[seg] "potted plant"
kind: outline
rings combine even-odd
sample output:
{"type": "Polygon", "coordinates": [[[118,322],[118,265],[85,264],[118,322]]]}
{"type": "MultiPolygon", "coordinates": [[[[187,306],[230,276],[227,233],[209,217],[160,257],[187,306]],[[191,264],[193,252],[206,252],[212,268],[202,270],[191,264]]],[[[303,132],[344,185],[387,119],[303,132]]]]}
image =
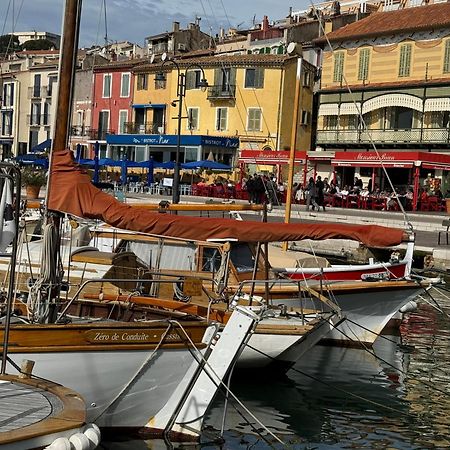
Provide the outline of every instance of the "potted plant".
{"type": "Polygon", "coordinates": [[[46,184],[46,171],[42,169],[37,167],[28,166],[21,169],[21,178],[22,186],[26,188],[26,195],[28,199],[37,199],[39,195],[40,189],[42,186],[46,184]]]}

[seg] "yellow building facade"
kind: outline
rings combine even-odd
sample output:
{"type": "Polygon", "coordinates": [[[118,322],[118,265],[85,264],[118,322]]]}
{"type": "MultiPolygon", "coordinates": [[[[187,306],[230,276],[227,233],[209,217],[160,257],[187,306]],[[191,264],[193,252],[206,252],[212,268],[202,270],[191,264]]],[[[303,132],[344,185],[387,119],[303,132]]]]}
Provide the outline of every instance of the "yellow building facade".
{"type": "MultiPolygon", "coordinates": [[[[135,68],[134,73],[135,78],[133,104],[147,106],[141,111],[135,107],[135,123],[131,129],[176,136],[178,132],[178,117],[179,83],[181,78],[184,86],[182,94],[182,117],[180,134],[239,139],[239,150],[248,149],[258,151],[289,150],[291,145],[291,134],[293,125],[297,127],[297,138],[296,147],[300,150],[309,150],[311,139],[311,117],[315,68],[305,61],[301,61],[300,89],[297,124],[293,124],[294,99],[298,58],[282,55],[227,55],[196,58],[163,63],[142,65],[135,68]],[[204,76],[209,86],[205,89],[201,89],[201,81],[204,76]],[[166,81],[158,81],[161,71],[165,74],[166,81]],[[136,125],[139,120],[142,126],[136,125]]],[[[237,162],[238,154],[235,150],[234,159],[237,162]]]]}
{"type": "MultiPolygon", "coordinates": [[[[379,173],[374,174],[368,164],[359,162],[365,159],[364,152],[374,152],[374,146],[393,159],[402,157],[401,153],[414,151],[425,152],[447,153],[450,140],[450,27],[450,3],[439,3],[394,11],[378,12],[318,39],[316,43],[323,47],[323,60],[317,125],[316,142],[317,149],[336,152],[334,159],[335,167],[339,167],[339,158],[342,158],[342,176],[347,184],[352,184],[354,175],[384,186],[383,175],[379,173]],[[350,156],[352,170],[344,168],[345,152],[361,152],[359,156],[350,156]]],[[[435,164],[421,165],[421,161],[417,161],[421,177],[439,177],[446,185],[446,171],[435,164]]],[[[395,172],[398,184],[407,189],[411,187],[412,173],[409,169],[395,172]]],[[[406,169],[409,165],[399,163],[397,167],[406,169]]]]}

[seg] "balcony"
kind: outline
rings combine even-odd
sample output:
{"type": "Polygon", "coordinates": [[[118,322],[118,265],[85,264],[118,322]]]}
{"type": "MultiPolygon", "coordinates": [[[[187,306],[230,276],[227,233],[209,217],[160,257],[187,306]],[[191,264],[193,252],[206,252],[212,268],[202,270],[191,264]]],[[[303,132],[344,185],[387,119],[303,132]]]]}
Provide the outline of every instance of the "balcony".
{"type": "Polygon", "coordinates": [[[102,140],[102,141],[106,140],[106,135],[109,134],[116,134],[115,130],[105,129],[107,130],[99,129],[89,129],[87,132],[87,137],[91,140],[102,140]]]}
{"type": "Polygon", "coordinates": [[[90,135],[91,128],[87,126],[80,125],[78,126],[72,126],[70,131],[70,135],[76,137],[89,137],[90,135]]]}
{"type": "Polygon", "coordinates": [[[27,125],[32,126],[40,126],[41,124],[41,117],[43,117],[39,114],[30,114],[28,115],[27,116],[27,125]]]}
{"type": "Polygon", "coordinates": [[[50,126],[51,124],[51,115],[49,114],[43,114],[41,117],[41,124],[45,126],[50,126]]]}
{"type": "Polygon", "coordinates": [[[207,98],[211,100],[226,99],[230,99],[234,100],[235,98],[236,85],[214,85],[208,87],[207,98]]]}
{"type": "Polygon", "coordinates": [[[49,91],[48,86],[33,86],[28,88],[28,99],[39,99],[49,97],[51,96],[51,92],[49,91]]]}
{"type": "Polygon", "coordinates": [[[446,144],[450,142],[450,130],[447,128],[413,128],[409,129],[392,129],[350,130],[318,130],[316,139],[317,145],[326,144],[332,145],[343,144],[347,145],[356,144],[370,144],[371,140],[378,145],[388,144],[386,145],[407,146],[410,144],[422,144],[426,145],[433,144],[446,144]]]}
{"type": "Polygon", "coordinates": [[[156,123],[148,122],[142,124],[133,122],[125,122],[125,134],[164,134],[164,125],[156,123]]]}
{"type": "Polygon", "coordinates": [[[158,54],[167,53],[168,51],[168,43],[166,42],[162,43],[156,44],[149,46],[149,53],[152,54],[158,54]]]}

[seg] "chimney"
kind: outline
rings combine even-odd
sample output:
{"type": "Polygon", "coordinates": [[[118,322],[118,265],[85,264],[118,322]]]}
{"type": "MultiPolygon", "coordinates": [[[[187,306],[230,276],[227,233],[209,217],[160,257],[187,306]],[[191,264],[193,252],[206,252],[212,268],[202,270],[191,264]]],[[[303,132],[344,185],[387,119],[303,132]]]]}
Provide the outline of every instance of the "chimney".
{"type": "Polygon", "coordinates": [[[172,32],[178,32],[180,29],[180,23],[176,21],[173,22],[172,32]]]}
{"type": "Polygon", "coordinates": [[[262,31],[268,31],[269,27],[269,25],[268,16],[265,15],[263,19],[262,27],[262,31]]]}

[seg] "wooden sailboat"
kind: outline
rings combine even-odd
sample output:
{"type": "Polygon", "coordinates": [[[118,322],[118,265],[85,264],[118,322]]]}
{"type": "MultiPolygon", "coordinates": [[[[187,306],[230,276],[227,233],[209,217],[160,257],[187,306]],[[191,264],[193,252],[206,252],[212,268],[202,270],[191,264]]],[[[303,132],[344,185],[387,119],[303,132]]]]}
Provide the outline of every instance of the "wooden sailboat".
{"type": "MultiPolygon", "coordinates": [[[[86,401],[88,421],[107,427],[151,429],[153,423],[157,423],[157,432],[168,433],[177,424],[177,433],[198,437],[205,412],[223,378],[236,359],[259,317],[252,312],[238,308],[217,340],[218,327],[203,320],[145,320],[133,322],[122,322],[77,316],[58,323],[58,308],[61,301],[60,292],[62,276],[61,269],[59,228],[61,215],[58,208],[52,208],[47,199],[47,222],[44,229],[44,247],[40,275],[29,290],[33,305],[28,318],[11,319],[12,301],[9,302],[5,326],[0,329],[0,338],[4,338],[3,355],[8,351],[8,360],[4,357],[3,369],[14,370],[23,358],[35,361],[35,374],[62,384],[79,392],[86,401]],[[201,368],[212,372],[215,382],[213,387],[199,372],[201,368]],[[195,419],[195,425],[186,428],[178,419],[183,420],[183,414],[195,419]],[[155,421],[164,406],[166,411],[170,402],[171,408],[169,418],[155,421]],[[194,413],[183,402],[197,406],[194,413]],[[207,395],[199,394],[207,388],[207,395]],[[205,369],[205,358],[210,362],[205,369]],[[186,386],[181,392],[177,386],[186,386]]],[[[51,167],[55,164],[53,155],[66,147],[69,121],[74,63],[77,47],[81,0],[66,0],[63,42],[61,54],[57,119],[53,151],[51,155],[51,167]]],[[[46,196],[59,187],[54,182],[51,169],[46,196]]]]}

